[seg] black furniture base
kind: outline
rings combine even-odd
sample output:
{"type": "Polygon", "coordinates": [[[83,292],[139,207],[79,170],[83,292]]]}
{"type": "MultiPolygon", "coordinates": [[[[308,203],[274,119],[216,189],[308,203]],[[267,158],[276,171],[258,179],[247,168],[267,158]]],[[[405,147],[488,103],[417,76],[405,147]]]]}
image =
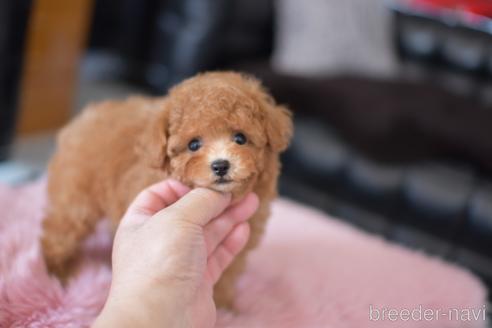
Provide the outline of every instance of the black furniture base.
{"type": "Polygon", "coordinates": [[[8,156],[10,145],[12,141],[15,128],[15,122],[20,80],[24,46],[26,35],[26,31],[31,5],[31,0],[18,0],[16,1],[0,1],[0,161],[5,160],[8,156]]]}

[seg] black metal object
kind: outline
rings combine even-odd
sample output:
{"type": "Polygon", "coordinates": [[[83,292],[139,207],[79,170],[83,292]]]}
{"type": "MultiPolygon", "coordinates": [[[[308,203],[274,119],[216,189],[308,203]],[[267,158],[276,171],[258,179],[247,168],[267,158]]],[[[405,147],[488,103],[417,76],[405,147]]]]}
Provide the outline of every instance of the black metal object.
{"type": "Polygon", "coordinates": [[[31,5],[31,0],[19,0],[15,1],[0,1],[0,160],[4,160],[8,157],[9,149],[14,134],[20,80],[26,36],[26,31],[31,5]]]}

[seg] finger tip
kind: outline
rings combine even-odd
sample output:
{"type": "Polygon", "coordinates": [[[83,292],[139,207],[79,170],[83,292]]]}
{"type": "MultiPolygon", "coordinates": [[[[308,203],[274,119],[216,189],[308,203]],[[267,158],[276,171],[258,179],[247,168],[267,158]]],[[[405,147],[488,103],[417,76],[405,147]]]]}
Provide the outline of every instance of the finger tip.
{"type": "Polygon", "coordinates": [[[243,232],[244,233],[247,235],[249,235],[250,231],[250,224],[248,222],[244,222],[240,224],[239,227],[243,232]]]}
{"type": "Polygon", "coordinates": [[[180,207],[181,210],[192,211],[189,213],[194,213],[194,221],[200,225],[204,225],[222,213],[229,206],[231,198],[224,194],[204,187],[199,187],[193,189],[179,200],[175,206],[180,207]]]}
{"type": "Polygon", "coordinates": [[[249,223],[245,222],[242,223],[236,226],[235,231],[235,237],[237,240],[239,244],[246,244],[249,239],[250,235],[250,227],[249,223]]]}
{"type": "Polygon", "coordinates": [[[223,201],[228,203],[230,202],[232,198],[232,194],[229,192],[223,192],[208,188],[204,187],[199,187],[192,190],[195,191],[199,193],[203,193],[211,195],[214,195],[211,197],[216,197],[223,201]]]}
{"type": "Polygon", "coordinates": [[[247,196],[251,199],[250,201],[256,210],[259,206],[259,198],[257,194],[253,192],[252,192],[247,196]]]}
{"type": "Polygon", "coordinates": [[[242,208],[247,210],[243,213],[248,213],[248,217],[254,213],[258,209],[259,205],[259,198],[256,193],[251,192],[244,198],[241,204],[242,208]]]}

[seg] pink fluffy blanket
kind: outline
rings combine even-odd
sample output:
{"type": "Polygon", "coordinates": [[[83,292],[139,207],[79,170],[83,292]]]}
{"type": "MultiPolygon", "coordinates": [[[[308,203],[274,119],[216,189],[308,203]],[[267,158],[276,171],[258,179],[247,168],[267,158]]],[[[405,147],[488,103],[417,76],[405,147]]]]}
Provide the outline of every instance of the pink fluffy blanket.
{"type": "MultiPolygon", "coordinates": [[[[267,327],[271,328],[308,327],[486,327],[483,314],[487,294],[481,283],[467,271],[386,242],[377,237],[366,234],[314,210],[286,200],[277,200],[273,207],[273,212],[263,244],[251,255],[247,270],[238,284],[237,302],[239,310],[236,314],[219,311],[217,327],[267,327]]],[[[109,264],[110,238],[105,225],[101,224],[94,235],[86,242],[84,270],[64,289],[56,279],[48,276],[39,251],[40,222],[43,214],[45,186],[42,182],[15,189],[0,187],[0,327],[88,327],[105,301],[111,278],[109,264]]]]}

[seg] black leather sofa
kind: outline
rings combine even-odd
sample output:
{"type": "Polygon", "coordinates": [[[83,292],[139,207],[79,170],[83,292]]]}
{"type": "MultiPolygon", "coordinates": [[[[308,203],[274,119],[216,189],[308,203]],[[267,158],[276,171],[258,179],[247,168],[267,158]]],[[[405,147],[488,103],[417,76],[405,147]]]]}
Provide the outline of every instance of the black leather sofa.
{"type": "Polygon", "coordinates": [[[463,265],[479,275],[490,288],[492,284],[492,132],[487,122],[492,122],[492,108],[482,105],[475,99],[456,95],[427,82],[381,81],[353,77],[322,79],[305,79],[276,74],[265,68],[249,67],[256,75],[260,75],[278,100],[291,106],[296,116],[296,131],[293,143],[284,159],[284,174],[281,181],[281,193],[323,209],[332,214],[391,240],[463,265]]]}
{"type": "Polygon", "coordinates": [[[297,119],[295,139],[284,160],[284,174],[281,180],[281,193],[285,195],[323,209],[368,231],[379,234],[388,239],[464,265],[482,277],[488,285],[492,287],[492,254],[491,250],[492,222],[492,184],[490,179],[480,176],[469,166],[457,165],[450,161],[432,159],[398,164],[378,161],[364,155],[337,135],[330,126],[323,124],[317,118],[306,119],[297,119]]]}

